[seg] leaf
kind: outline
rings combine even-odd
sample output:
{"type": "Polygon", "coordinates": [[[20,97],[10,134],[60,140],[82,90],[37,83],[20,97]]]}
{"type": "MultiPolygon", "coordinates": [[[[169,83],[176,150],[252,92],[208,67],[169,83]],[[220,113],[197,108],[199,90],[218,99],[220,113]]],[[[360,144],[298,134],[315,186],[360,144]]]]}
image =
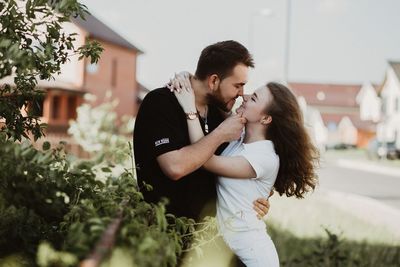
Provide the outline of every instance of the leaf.
{"type": "Polygon", "coordinates": [[[8,39],[2,38],[0,41],[0,47],[9,47],[12,42],[12,41],[8,39]]]}
{"type": "Polygon", "coordinates": [[[92,218],[88,220],[88,223],[93,224],[102,225],[103,223],[103,221],[99,218],[92,218]]]}
{"type": "Polygon", "coordinates": [[[101,233],[105,230],[104,226],[100,225],[94,225],[90,226],[90,232],[93,233],[101,233]]]}
{"type": "Polygon", "coordinates": [[[104,167],[100,169],[104,172],[110,173],[113,171],[108,167],[104,167]]]}
{"type": "Polygon", "coordinates": [[[50,142],[46,141],[45,141],[42,146],[43,150],[45,151],[49,150],[51,146],[50,142]]]}

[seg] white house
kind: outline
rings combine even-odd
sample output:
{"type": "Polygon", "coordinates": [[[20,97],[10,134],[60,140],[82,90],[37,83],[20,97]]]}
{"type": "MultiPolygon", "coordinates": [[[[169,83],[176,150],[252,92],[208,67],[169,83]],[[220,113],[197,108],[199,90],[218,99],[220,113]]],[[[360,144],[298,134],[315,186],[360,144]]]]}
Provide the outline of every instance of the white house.
{"type": "Polygon", "coordinates": [[[338,131],[339,143],[352,146],[356,146],[358,137],[358,133],[357,129],[354,125],[351,120],[348,116],[344,116],[341,120],[338,125],[338,131]]]}
{"type": "Polygon", "coordinates": [[[378,95],[376,86],[375,86],[368,82],[369,83],[364,83],[356,97],[356,101],[359,106],[360,110],[360,119],[363,121],[372,121],[376,123],[380,120],[381,112],[381,100],[378,95]]]}
{"type": "Polygon", "coordinates": [[[309,133],[315,144],[319,149],[320,151],[324,151],[326,147],[328,139],[328,130],[324,123],[320,112],[316,109],[307,105],[306,101],[303,96],[298,97],[298,102],[303,114],[304,119],[307,130],[308,129],[309,133]]]}
{"type": "Polygon", "coordinates": [[[389,61],[389,65],[386,74],[381,93],[380,93],[382,104],[382,114],[381,123],[378,124],[377,131],[377,137],[378,141],[388,143],[395,143],[396,148],[400,150],[400,62],[389,61]]]}

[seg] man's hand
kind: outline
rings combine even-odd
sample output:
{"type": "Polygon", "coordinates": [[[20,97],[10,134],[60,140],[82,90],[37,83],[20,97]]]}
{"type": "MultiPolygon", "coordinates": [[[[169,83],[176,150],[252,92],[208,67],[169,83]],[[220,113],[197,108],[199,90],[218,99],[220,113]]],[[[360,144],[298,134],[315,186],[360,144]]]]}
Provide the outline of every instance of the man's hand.
{"type": "Polygon", "coordinates": [[[267,198],[260,198],[254,201],[253,204],[254,204],[253,208],[257,213],[257,217],[258,219],[262,219],[268,212],[270,208],[269,198],[275,193],[272,190],[267,198]]]}
{"type": "Polygon", "coordinates": [[[241,114],[236,114],[224,120],[216,129],[216,130],[223,140],[226,142],[234,141],[239,139],[242,133],[243,128],[246,122],[246,120],[241,114]]]}

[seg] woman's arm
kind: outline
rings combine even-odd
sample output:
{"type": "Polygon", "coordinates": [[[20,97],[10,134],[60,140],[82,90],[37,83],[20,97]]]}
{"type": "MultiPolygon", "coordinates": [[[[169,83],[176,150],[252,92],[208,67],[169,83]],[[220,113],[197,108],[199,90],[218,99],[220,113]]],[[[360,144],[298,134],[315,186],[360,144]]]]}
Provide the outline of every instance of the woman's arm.
{"type": "MultiPolygon", "coordinates": [[[[248,161],[242,156],[230,157],[213,155],[203,166],[207,170],[221,176],[232,178],[246,179],[251,178],[255,178],[256,174],[254,170],[248,161]]],[[[190,139],[192,144],[198,141],[204,136],[199,120],[187,120],[190,139]]]]}
{"type": "Polygon", "coordinates": [[[243,179],[256,178],[256,172],[247,160],[242,156],[229,157],[223,156],[218,156],[214,155],[202,166],[212,172],[220,176],[226,177],[228,178],[243,179]]]}
{"type": "Polygon", "coordinates": [[[195,103],[195,95],[190,82],[190,73],[186,72],[182,72],[175,75],[174,79],[169,82],[171,83],[166,86],[172,91],[173,91],[179,103],[186,114],[192,113],[192,114],[198,116],[194,119],[187,119],[188,129],[189,134],[191,143],[195,143],[205,136],[204,134],[199,121],[197,110],[195,103]]]}
{"type": "MultiPolygon", "coordinates": [[[[243,179],[254,178],[256,177],[256,173],[250,164],[245,158],[240,156],[236,157],[229,157],[213,155],[203,166],[206,169],[220,176],[243,179]]],[[[184,72],[177,75],[174,80],[171,81],[171,86],[168,87],[174,91],[175,96],[186,114],[196,112],[195,99],[194,93],[190,83],[190,73],[184,72]]],[[[205,136],[204,135],[199,119],[187,119],[188,131],[191,143],[195,143],[205,136]]],[[[242,119],[240,115],[234,115],[225,120],[222,124],[237,123],[236,121],[242,119]]]]}
{"type": "MultiPolygon", "coordinates": [[[[254,170],[248,161],[242,156],[230,157],[213,155],[203,166],[207,170],[221,176],[232,178],[246,179],[251,178],[255,178],[256,174],[254,170]]],[[[187,120],[188,125],[188,129],[190,137],[191,143],[194,143],[200,140],[204,136],[199,120],[187,120]]]]}

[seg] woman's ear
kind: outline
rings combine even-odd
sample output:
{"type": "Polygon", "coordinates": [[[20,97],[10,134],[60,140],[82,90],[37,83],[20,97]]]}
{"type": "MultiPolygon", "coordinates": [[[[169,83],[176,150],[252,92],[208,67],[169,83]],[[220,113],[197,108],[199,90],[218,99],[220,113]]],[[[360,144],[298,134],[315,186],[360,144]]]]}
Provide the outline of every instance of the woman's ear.
{"type": "Polygon", "coordinates": [[[264,115],[261,120],[261,122],[263,125],[267,125],[271,123],[272,121],[272,116],[268,115],[264,115]]]}
{"type": "Polygon", "coordinates": [[[208,80],[208,84],[209,88],[213,91],[217,89],[219,85],[220,81],[220,80],[217,74],[211,74],[213,75],[209,76],[208,80]]]}

